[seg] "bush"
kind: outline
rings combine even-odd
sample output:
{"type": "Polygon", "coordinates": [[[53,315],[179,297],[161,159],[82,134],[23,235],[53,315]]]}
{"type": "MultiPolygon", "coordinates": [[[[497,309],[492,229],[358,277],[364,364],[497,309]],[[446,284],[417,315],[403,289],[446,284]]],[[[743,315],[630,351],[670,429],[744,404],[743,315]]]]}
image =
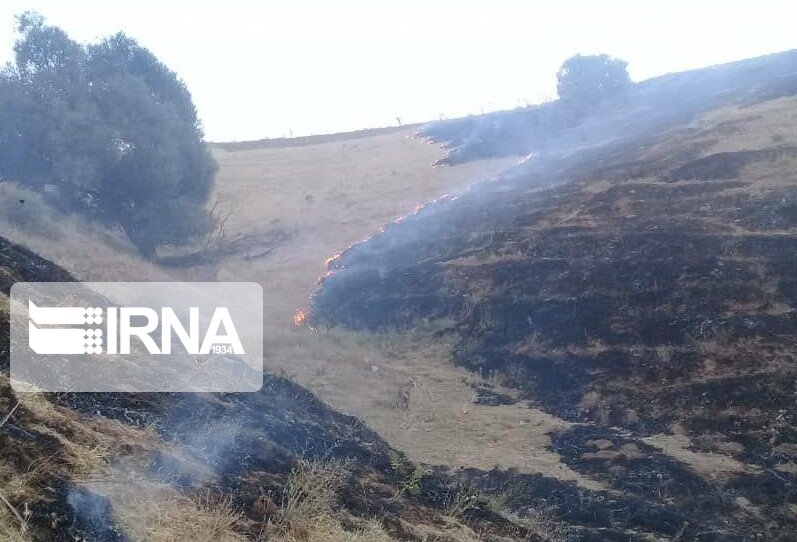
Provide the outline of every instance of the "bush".
{"type": "Polygon", "coordinates": [[[619,94],[630,85],[630,80],[627,70],[627,62],[602,54],[600,55],[575,55],[564,62],[557,74],[558,83],[557,88],[560,99],[586,105],[592,102],[599,101],[619,94]]]}
{"type": "Polygon", "coordinates": [[[206,234],[212,222],[205,208],[217,167],[203,139],[203,133],[191,97],[185,85],[149,51],[121,33],[92,46],[75,43],[61,29],[45,25],[40,15],[26,14],[19,18],[20,37],[15,46],[15,62],[0,72],[0,176],[20,182],[33,190],[42,191],[46,185],[54,188],[61,210],[75,211],[110,225],[119,225],[144,255],[153,257],[158,245],[185,242],[206,234]]]}
{"type": "Polygon", "coordinates": [[[336,497],[348,474],[344,464],[336,461],[323,461],[301,460],[292,471],[288,481],[282,510],[284,522],[292,523],[312,521],[331,513],[336,497]]]}

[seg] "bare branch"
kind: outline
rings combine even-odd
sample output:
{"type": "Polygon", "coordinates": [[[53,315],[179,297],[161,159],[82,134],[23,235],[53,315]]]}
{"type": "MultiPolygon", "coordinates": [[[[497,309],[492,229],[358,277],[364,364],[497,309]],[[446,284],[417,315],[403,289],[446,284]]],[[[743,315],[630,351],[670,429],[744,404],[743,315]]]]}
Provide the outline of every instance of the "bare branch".
{"type": "Polygon", "coordinates": [[[0,429],[8,421],[20,405],[20,401],[17,401],[15,405],[12,408],[0,422],[0,429]]]}

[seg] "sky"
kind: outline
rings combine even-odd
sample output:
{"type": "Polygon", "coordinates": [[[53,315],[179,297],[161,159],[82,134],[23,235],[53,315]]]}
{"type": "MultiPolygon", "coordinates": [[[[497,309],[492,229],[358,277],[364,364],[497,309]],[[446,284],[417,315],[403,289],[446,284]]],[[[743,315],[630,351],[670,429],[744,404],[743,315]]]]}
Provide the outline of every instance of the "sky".
{"type": "Polygon", "coordinates": [[[572,54],[606,53],[628,61],[631,78],[636,81],[667,73],[797,48],[797,4],[794,0],[720,1],[672,0],[625,1],[551,0],[539,1],[301,0],[138,0],[130,3],[107,0],[0,0],[0,64],[12,60],[15,35],[14,16],[28,10],[36,11],[78,41],[92,42],[122,30],[149,49],[184,80],[191,92],[209,141],[228,141],[327,133],[398,124],[453,117],[535,103],[556,98],[556,70],[572,54]]]}

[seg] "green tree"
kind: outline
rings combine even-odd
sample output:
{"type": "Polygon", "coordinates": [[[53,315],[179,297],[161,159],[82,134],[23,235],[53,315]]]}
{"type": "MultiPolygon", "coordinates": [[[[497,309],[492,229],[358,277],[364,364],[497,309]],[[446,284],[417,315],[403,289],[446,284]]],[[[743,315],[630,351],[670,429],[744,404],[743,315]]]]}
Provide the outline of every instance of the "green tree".
{"type": "Polygon", "coordinates": [[[154,257],[158,245],[182,243],[205,233],[213,225],[206,208],[217,167],[203,139],[203,131],[186,85],[150,52],[122,33],[86,47],[74,42],[60,29],[45,25],[42,17],[28,13],[19,18],[20,37],[15,47],[15,64],[7,66],[0,76],[0,175],[41,191],[46,184],[56,188],[56,203],[65,209],[77,211],[108,224],[120,226],[145,257],[154,257]]]}
{"type": "Polygon", "coordinates": [[[576,55],[571,57],[564,62],[557,74],[558,83],[557,88],[560,99],[581,104],[586,104],[617,95],[630,84],[626,61],[602,54],[600,55],[576,55]]]}

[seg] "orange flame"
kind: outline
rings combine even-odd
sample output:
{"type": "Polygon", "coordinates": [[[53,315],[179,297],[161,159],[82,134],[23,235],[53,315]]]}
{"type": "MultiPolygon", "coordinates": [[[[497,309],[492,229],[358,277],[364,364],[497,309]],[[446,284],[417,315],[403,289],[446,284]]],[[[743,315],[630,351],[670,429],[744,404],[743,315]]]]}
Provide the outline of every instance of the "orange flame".
{"type": "Polygon", "coordinates": [[[304,310],[300,308],[297,308],[293,316],[293,322],[296,327],[303,327],[307,323],[308,319],[308,313],[304,310]]]}
{"type": "MultiPolygon", "coordinates": [[[[428,207],[447,201],[452,202],[460,199],[462,194],[470,192],[476,185],[468,185],[456,193],[446,193],[426,203],[418,204],[409,212],[379,227],[377,231],[337,252],[325,260],[325,273],[318,278],[317,284],[320,288],[326,279],[345,268],[342,259],[347,253],[362,244],[366,244],[376,236],[385,232],[393,225],[401,224],[405,220],[418,214],[428,207]]],[[[297,309],[294,315],[294,322],[296,326],[307,326],[309,315],[303,309],[297,309]]],[[[494,182],[502,180],[502,176],[498,172],[483,182],[494,182]]],[[[528,154],[522,161],[526,161],[532,158],[532,154],[528,154]]],[[[311,297],[312,302],[315,292],[311,297]]],[[[431,137],[426,140],[432,141],[431,137]]],[[[314,331],[313,327],[309,328],[314,331]]]]}
{"type": "Polygon", "coordinates": [[[330,269],[333,265],[335,265],[340,258],[342,253],[341,251],[335,253],[331,256],[325,260],[324,264],[326,269],[330,269]]]}

